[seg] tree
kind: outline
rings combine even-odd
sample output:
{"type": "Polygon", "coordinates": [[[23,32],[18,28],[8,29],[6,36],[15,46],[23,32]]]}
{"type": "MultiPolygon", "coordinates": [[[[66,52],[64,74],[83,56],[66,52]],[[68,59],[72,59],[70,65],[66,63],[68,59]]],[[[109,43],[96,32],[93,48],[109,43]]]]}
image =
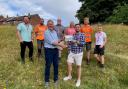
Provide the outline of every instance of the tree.
{"type": "Polygon", "coordinates": [[[123,6],[118,6],[118,7],[114,9],[113,14],[107,19],[106,20],[107,22],[116,23],[121,23],[128,24],[128,4],[127,4],[123,6]]]}
{"type": "Polygon", "coordinates": [[[8,14],[6,17],[7,18],[9,18],[8,14]]]}
{"type": "Polygon", "coordinates": [[[0,19],[3,19],[5,17],[2,15],[0,15],[0,19]]]}
{"type": "Polygon", "coordinates": [[[82,6],[81,7],[77,12],[76,16],[80,21],[82,23],[84,17],[88,16],[90,18],[90,22],[94,23],[97,22],[104,22],[106,19],[107,18],[112,15],[113,11],[115,8],[116,7],[119,5],[125,5],[123,4],[128,3],[128,0],[80,0],[78,1],[82,2],[82,6]]]}

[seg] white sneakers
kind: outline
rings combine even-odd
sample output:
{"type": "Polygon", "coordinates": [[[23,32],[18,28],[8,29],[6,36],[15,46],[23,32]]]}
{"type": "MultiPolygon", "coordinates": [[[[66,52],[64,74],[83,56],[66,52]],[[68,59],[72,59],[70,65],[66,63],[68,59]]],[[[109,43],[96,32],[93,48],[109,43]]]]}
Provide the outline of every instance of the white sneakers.
{"type": "MultiPolygon", "coordinates": [[[[67,76],[63,78],[64,81],[71,80],[73,78],[71,76],[67,76]]],[[[77,80],[76,85],[76,87],[79,87],[81,82],[80,80],[77,80]]]]}
{"type": "Polygon", "coordinates": [[[65,81],[70,80],[73,78],[70,76],[67,76],[66,78],[65,76],[63,80],[65,81]]]}
{"type": "Polygon", "coordinates": [[[76,87],[79,87],[81,82],[80,80],[77,80],[76,85],[76,87]]]}

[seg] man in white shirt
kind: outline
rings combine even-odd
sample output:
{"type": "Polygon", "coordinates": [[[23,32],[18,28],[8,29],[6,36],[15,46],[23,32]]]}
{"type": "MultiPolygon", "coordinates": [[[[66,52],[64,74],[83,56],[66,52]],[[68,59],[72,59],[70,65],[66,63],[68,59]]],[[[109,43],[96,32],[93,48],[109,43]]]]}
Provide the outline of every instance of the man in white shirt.
{"type": "Polygon", "coordinates": [[[105,45],[107,41],[107,37],[105,32],[103,32],[103,29],[101,24],[98,25],[98,30],[95,34],[95,39],[96,43],[95,41],[94,55],[97,60],[99,65],[100,65],[101,68],[104,68],[104,53],[105,45]]]}

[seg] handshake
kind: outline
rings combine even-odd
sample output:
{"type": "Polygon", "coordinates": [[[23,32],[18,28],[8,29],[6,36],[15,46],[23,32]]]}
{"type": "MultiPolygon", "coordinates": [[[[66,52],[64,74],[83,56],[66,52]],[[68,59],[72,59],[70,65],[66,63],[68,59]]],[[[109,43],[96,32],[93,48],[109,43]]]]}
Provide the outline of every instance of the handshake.
{"type": "Polygon", "coordinates": [[[64,41],[59,42],[59,45],[56,47],[60,50],[62,50],[68,46],[66,45],[65,45],[64,41]]]}

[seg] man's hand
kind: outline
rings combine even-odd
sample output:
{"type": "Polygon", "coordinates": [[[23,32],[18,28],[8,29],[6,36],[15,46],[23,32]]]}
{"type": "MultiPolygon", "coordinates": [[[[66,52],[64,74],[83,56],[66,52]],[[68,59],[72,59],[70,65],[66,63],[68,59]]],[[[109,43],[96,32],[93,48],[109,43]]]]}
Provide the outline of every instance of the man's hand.
{"type": "Polygon", "coordinates": [[[100,48],[103,48],[104,46],[105,45],[100,45],[100,48]]]}
{"type": "Polygon", "coordinates": [[[53,45],[57,45],[56,46],[60,43],[58,41],[54,41],[53,44],[53,45]]]}
{"type": "Polygon", "coordinates": [[[78,44],[80,44],[80,42],[78,41],[75,42],[78,44]]]}
{"type": "Polygon", "coordinates": [[[18,31],[17,29],[16,34],[21,44],[22,42],[23,44],[23,41],[20,34],[19,29],[18,31]]]}
{"type": "Polygon", "coordinates": [[[20,43],[23,43],[23,41],[24,40],[20,39],[20,43]]]}
{"type": "Polygon", "coordinates": [[[32,38],[32,44],[34,42],[34,38],[32,38]]]}
{"type": "Polygon", "coordinates": [[[58,43],[60,42],[57,41],[53,42],[54,45],[59,46],[63,48],[64,48],[68,47],[62,42],[58,43]]]}
{"type": "Polygon", "coordinates": [[[66,48],[67,46],[65,44],[61,43],[59,43],[59,46],[63,48],[66,48]]]}
{"type": "Polygon", "coordinates": [[[58,49],[62,51],[64,49],[62,47],[58,46],[58,49]]]}
{"type": "Polygon", "coordinates": [[[80,42],[76,40],[73,40],[72,42],[77,45],[81,43],[80,42]]]}
{"type": "Polygon", "coordinates": [[[32,44],[33,42],[35,40],[32,40],[32,44]]]}

